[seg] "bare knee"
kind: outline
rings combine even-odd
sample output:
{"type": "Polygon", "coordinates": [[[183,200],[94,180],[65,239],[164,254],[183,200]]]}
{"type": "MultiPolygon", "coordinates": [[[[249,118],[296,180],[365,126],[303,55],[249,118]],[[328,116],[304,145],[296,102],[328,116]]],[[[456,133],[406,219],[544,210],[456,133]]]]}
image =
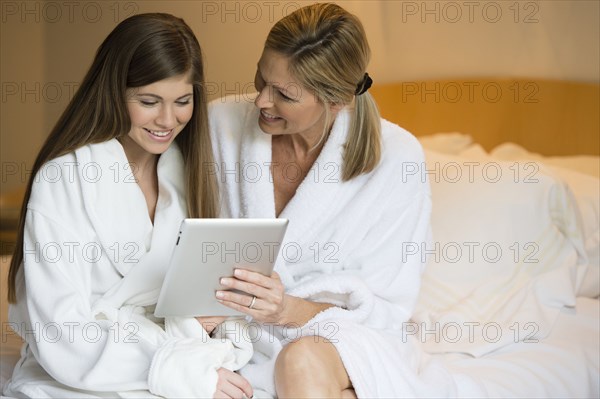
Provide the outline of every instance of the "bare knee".
{"type": "Polygon", "coordinates": [[[276,361],[275,370],[275,380],[278,396],[283,397],[290,396],[339,397],[343,390],[351,387],[350,381],[337,351],[332,344],[320,337],[305,337],[287,345],[280,353],[276,361]]]}
{"type": "Polygon", "coordinates": [[[317,369],[321,368],[321,360],[318,347],[322,347],[317,343],[320,341],[319,337],[304,337],[285,346],[277,357],[276,364],[276,371],[280,371],[283,373],[292,373],[301,372],[304,374],[311,374],[317,369]]]}

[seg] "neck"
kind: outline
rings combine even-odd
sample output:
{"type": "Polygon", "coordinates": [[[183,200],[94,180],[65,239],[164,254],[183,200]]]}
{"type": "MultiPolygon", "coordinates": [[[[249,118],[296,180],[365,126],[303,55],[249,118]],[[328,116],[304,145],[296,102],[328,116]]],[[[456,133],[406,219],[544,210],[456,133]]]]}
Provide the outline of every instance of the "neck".
{"type": "Polygon", "coordinates": [[[322,129],[311,132],[313,134],[305,133],[301,133],[290,135],[277,136],[283,145],[284,143],[295,155],[297,160],[298,159],[316,158],[321,151],[330,134],[333,123],[330,123],[325,133],[322,129]]]}
{"type": "Polygon", "coordinates": [[[156,165],[157,165],[159,156],[148,152],[143,149],[128,136],[120,137],[119,140],[123,148],[128,161],[132,166],[132,171],[135,178],[139,180],[143,175],[147,175],[156,171],[156,165]]]}
{"type": "Polygon", "coordinates": [[[293,159],[299,161],[307,161],[311,159],[313,160],[317,158],[324,144],[325,140],[317,145],[318,140],[307,141],[299,135],[295,134],[296,135],[277,135],[272,137],[274,148],[277,148],[285,154],[288,159],[293,159]]]}

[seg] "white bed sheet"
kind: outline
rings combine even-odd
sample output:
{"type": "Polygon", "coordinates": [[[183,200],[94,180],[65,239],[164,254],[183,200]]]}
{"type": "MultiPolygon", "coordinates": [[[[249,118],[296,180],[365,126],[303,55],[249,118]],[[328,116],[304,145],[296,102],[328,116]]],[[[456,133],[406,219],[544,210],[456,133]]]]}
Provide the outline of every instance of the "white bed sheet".
{"type": "Polygon", "coordinates": [[[1,326],[0,349],[0,396],[2,393],[5,382],[11,377],[14,366],[20,357],[20,348],[22,344],[21,340],[16,334],[12,332],[8,323],[8,305],[6,295],[6,289],[8,281],[8,273],[11,257],[8,255],[0,255],[0,320],[1,326]]]}
{"type": "MultiPolygon", "coordinates": [[[[458,383],[458,397],[474,397],[581,398],[598,398],[600,394],[600,301],[596,299],[578,297],[576,309],[566,309],[561,312],[551,333],[546,339],[537,343],[528,343],[520,342],[507,346],[480,358],[459,354],[438,354],[425,358],[437,360],[453,375],[458,383]]],[[[12,374],[12,368],[19,358],[20,341],[9,335],[8,342],[3,342],[1,349],[1,387],[12,374]]]]}
{"type": "Polygon", "coordinates": [[[474,358],[467,355],[455,354],[444,354],[431,356],[443,364],[452,375],[462,375],[466,378],[456,378],[464,384],[458,383],[458,397],[469,397],[572,398],[599,398],[600,391],[600,301],[596,299],[578,297],[576,309],[564,309],[560,314],[550,335],[542,341],[535,343],[520,342],[506,346],[481,358],[474,358]]]}
{"type": "MultiPolygon", "coordinates": [[[[2,339],[0,343],[0,394],[2,394],[5,383],[12,375],[12,371],[20,356],[20,349],[22,345],[21,339],[15,334],[8,333],[8,326],[2,326],[2,339]]],[[[4,396],[0,396],[0,398],[7,398],[4,396]]]]}

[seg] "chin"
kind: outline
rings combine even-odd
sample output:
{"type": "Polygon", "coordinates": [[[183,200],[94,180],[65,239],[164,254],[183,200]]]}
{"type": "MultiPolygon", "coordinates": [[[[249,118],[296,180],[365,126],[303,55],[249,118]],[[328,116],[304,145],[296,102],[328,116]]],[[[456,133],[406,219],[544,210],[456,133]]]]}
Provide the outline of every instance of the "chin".
{"type": "Polygon", "coordinates": [[[157,155],[163,154],[163,153],[167,151],[172,144],[172,141],[168,143],[156,144],[151,145],[146,148],[146,151],[152,154],[157,155]]]}
{"type": "Polygon", "coordinates": [[[273,135],[277,135],[282,134],[279,129],[273,127],[273,126],[266,124],[260,120],[259,119],[258,124],[258,125],[261,131],[266,134],[273,135]]]}

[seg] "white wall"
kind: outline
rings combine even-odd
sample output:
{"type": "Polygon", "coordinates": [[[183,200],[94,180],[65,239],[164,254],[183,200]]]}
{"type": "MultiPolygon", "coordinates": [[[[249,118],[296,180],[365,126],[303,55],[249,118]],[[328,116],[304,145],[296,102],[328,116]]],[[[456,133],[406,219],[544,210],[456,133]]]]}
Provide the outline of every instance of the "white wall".
{"type": "MultiPolygon", "coordinates": [[[[132,13],[162,11],[183,17],[196,33],[205,53],[208,80],[213,97],[250,89],[255,69],[267,32],[276,20],[308,2],[304,1],[37,1],[3,1],[1,1],[0,78],[1,84],[0,152],[2,169],[0,191],[4,192],[23,184],[37,150],[71,96],[74,87],[82,78],[99,44],[117,23],[132,13]]],[[[596,0],[486,1],[380,1],[337,1],[359,16],[365,26],[374,53],[369,72],[377,82],[431,78],[511,76],[599,81],[600,62],[599,27],[600,2],[596,0]]]]}

